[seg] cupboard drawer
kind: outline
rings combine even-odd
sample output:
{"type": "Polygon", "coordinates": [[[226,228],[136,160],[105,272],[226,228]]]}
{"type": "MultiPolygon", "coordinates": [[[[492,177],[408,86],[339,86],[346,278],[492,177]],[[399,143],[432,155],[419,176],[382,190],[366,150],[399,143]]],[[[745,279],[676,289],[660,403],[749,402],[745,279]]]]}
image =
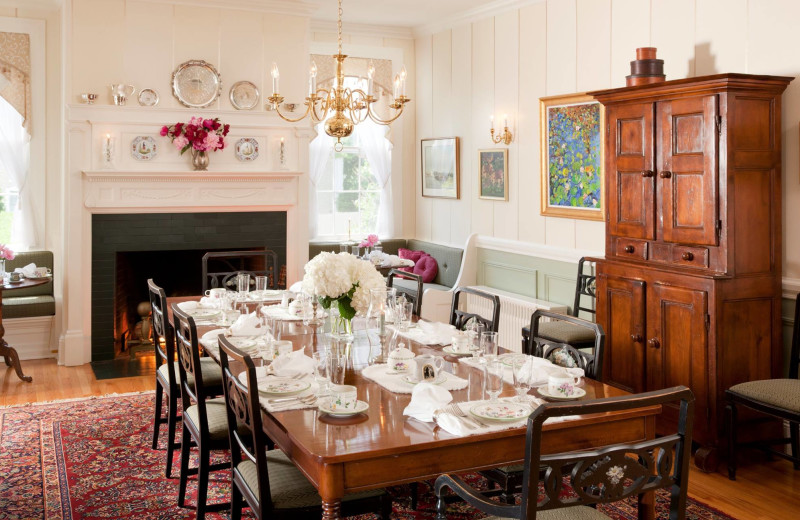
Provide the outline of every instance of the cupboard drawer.
{"type": "Polygon", "coordinates": [[[647,260],[648,256],[648,241],[635,240],[624,238],[617,238],[614,252],[617,257],[647,260]]]}
{"type": "Polygon", "coordinates": [[[672,263],[680,265],[684,265],[698,267],[708,267],[708,261],[709,253],[707,248],[695,247],[679,246],[675,245],[672,249],[672,263]]]}

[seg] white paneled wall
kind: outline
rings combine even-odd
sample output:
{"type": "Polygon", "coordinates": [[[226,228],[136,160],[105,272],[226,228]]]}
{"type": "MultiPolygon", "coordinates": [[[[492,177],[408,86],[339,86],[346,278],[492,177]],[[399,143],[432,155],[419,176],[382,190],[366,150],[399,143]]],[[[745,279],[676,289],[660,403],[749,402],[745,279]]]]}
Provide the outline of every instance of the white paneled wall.
{"type": "MultiPolygon", "coordinates": [[[[800,76],[796,21],[800,16],[800,3],[795,0],[546,0],[452,27],[434,34],[420,34],[416,40],[417,78],[417,143],[421,138],[455,136],[461,139],[461,198],[456,201],[420,197],[419,151],[416,166],[416,229],[418,238],[460,245],[470,233],[574,249],[600,251],[604,250],[604,223],[540,216],[539,97],[624,86],[637,47],[656,46],[668,79],[728,72],[800,76]],[[509,202],[485,201],[477,198],[477,150],[496,146],[489,141],[489,115],[501,118],[507,112],[515,137],[509,148],[509,202]]],[[[800,236],[793,225],[800,220],[800,153],[798,127],[800,116],[800,80],[794,81],[783,96],[784,277],[800,279],[800,236]]]]}

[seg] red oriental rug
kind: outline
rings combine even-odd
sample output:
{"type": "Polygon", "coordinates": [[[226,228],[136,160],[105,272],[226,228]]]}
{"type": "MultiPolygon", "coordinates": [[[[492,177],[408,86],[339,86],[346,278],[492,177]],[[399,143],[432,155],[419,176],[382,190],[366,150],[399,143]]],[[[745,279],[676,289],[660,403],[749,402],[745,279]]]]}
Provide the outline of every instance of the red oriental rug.
{"type": "MultiPolygon", "coordinates": [[[[75,400],[0,409],[0,519],[86,520],[105,519],[194,519],[193,510],[177,507],[178,478],[168,479],[163,476],[165,451],[150,449],[154,393],[148,393],[75,400]]],[[[432,520],[435,515],[435,499],[429,486],[422,485],[418,510],[411,510],[408,486],[400,486],[389,489],[394,497],[393,519],[432,520]]],[[[219,471],[211,479],[209,502],[226,501],[229,493],[229,471],[219,471]]],[[[690,499],[687,514],[689,520],[730,520],[728,516],[690,499]]],[[[470,520],[482,517],[466,504],[456,503],[449,506],[448,519],[470,520]]],[[[635,504],[601,508],[612,519],[635,519],[635,504]]],[[[666,518],[667,500],[664,494],[657,496],[658,517],[666,518]]],[[[211,520],[230,518],[227,513],[206,515],[211,520]]],[[[194,504],[194,486],[189,482],[189,503],[194,504]]],[[[358,520],[377,520],[377,516],[366,515],[358,520]]],[[[482,480],[475,476],[472,482],[480,484],[482,480]]]]}

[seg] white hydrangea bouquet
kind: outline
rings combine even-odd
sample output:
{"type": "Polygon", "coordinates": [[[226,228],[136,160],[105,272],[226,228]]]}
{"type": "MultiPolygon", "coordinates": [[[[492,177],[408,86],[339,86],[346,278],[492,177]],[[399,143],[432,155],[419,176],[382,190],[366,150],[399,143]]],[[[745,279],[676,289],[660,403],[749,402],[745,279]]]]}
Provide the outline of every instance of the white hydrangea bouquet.
{"type": "Polygon", "coordinates": [[[303,292],[316,296],[323,308],[328,309],[335,303],[346,334],[352,334],[352,319],[357,315],[366,316],[370,303],[370,290],[385,287],[385,280],[372,264],[348,253],[338,253],[322,252],[309,261],[304,268],[305,274],[302,283],[303,292]]]}

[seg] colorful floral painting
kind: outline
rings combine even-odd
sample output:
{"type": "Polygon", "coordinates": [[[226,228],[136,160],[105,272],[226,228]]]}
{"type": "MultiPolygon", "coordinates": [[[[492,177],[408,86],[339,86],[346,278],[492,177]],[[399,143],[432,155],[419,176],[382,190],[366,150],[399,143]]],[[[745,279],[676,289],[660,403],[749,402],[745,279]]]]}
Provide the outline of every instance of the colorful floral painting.
{"type": "Polygon", "coordinates": [[[479,166],[480,170],[479,179],[479,198],[499,200],[508,200],[508,174],[507,167],[508,157],[506,149],[496,149],[492,150],[479,150],[479,166]]]}
{"type": "Polygon", "coordinates": [[[602,124],[603,116],[601,105],[584,95],[541,98],[542,136],[542,213],[546,215],[602,220],[602,202],[603,180],[602,176],[603,158],[602,124]]]}

